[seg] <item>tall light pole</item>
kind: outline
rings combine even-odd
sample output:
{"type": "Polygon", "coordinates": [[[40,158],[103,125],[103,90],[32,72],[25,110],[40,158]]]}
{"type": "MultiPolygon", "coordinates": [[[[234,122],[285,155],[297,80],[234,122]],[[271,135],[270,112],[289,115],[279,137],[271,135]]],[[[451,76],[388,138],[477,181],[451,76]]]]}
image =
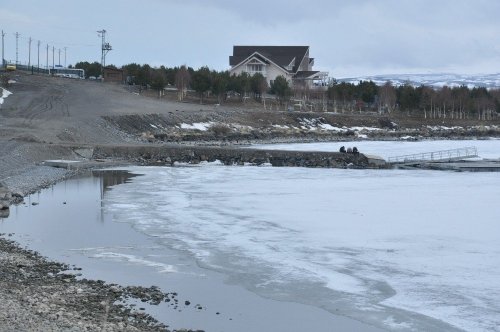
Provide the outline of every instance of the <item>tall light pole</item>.
{"type": "Polygon", "coordinates": [[[18,39],[20,35],[17,31],[15,34],[16,40],[16,66],[18,63],[18,39]]]}
{"type": "Polygon", "coordinates": [[[39,73],[40,63],[40,46],[41,42],[39,39],[37,44],[38,50],[38,55],[37,60],[38,58],[37,65],[38,71],[39,73]]]}
{"type": "Polygon", "coordinates": [[[102,43],[101,50],[102,51],[101,56],[101,76],[103,76],[103,72],[105,65],[105,59],[106,55],[112,48],[110,44],[106,42],[105,38],[106,30],[102,29],[104,30],[97,31],[99,35],[102,39],[102,43]]]}
{"type": "Polygon", "coordinates": [[[53,45],[52,50],[52,61],[53,59],[52,64],[52,69],[56,68],[55,67],[55,62],[54,58],[55,60],[54,55],[55,51],[55,47],[53,45]]]}
{"type": "Polygon", "coordinates": [[[48,66],[49,52],[49,46],[47,43],[46,48],[46,68],[47,72],[49,68],[48,66]]]}
{"type": "Polygon", "coordinates": [[[67,52],[67,47],[64,47],[64,67],[67,68],[66,56],[67,52]]]}
{"type": "Polygon", "coordinates": [[[61,66],[61,49],[58,49],[58,53],[59,57],[58,56],[59,62],[58,60],[58,65],[61,66]]]}
{"type": "Polygon", "coordinates": [[[1,31],[2,43],[2,63],[1,65],[3,68],[4,64],[4,38],[5,34],[3,30],[1,31]]]}
{"type": "Polygon", "coordinates": [[[33,38],[29,37],[29,53],[28,66],[28,70],[31,65],[31,45],[32,39],[33,38]]]}

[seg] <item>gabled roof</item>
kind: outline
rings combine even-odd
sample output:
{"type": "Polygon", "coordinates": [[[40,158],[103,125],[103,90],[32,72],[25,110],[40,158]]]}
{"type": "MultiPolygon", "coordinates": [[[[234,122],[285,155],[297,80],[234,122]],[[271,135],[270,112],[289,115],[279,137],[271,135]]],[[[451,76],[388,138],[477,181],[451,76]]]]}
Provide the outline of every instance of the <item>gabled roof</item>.
{"type": "Polygon", "coordinates": [[[315,77],[319,72],[320,71],[298,71],[294,76],[295,79],[311,79],[315,77]]]}
{"type": "Polygon", "coordinates": [[[292,70],[287,70],[293,73],[297,71],[299,66],[307,52],[309,48],[308,46],[233,46],[233,55],[229,57],[230,66],[236,66],[246,59],[254,53],[257,53],[265,57],[285,69],[295,58],[295,62],[292,70]]]}

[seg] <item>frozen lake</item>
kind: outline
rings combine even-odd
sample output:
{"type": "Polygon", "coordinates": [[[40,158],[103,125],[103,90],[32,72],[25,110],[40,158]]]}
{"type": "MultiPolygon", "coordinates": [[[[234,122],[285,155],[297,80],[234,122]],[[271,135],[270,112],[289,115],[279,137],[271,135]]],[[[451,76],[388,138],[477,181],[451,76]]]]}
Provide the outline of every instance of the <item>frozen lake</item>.
{"type": "MultiPolygon", "coordinates": [[[[500,324],[500,231],[498,199],[500,195],[500,177],[498,173],[463,173],[439,171],[361,170],[218,166],[214,164],[182,167],[132,167],[127,171],[140,175],[107,190],[89,195],[88,218],[96,220],[80,226],[69,226],[48,217],[45,225],[22,224],[23,213],[37,214],[44,205],[17,208],[0,226],[0,232],[16,231],[20,237],[28,237],[36,250],[61,251],[96,276],[107,274],[108,278],[121,282],[147,281],[180,287],[182,279],[195,278],[196,283],[205,283],[203,275],[220,276],[225,284],[219,295],[224,301],[213,300],[229,312],[246,300],[259,302],[246,293],[256,294],[277,304],[265,308],[281,320],[288,314],[278,313],[279,303],[295,303],[316,309],[299,318],[318,331],[331,331],[331,323],[322,313],[345,316],[387,330],[418,331],[498,331],[500,324]],[[225,287],[231,287],[235,297],[224,297],[225,287]],[[109,264],[115,271],[103,272],[109,264]]],[[[384,156],[449,149],[477,145],[480,156],[486,158],[500,158],[500,141],[482,141],[321,143],[304,147],[295,144],[289,148],[336,151],[340,145],[357,146],[362,152],[384,156]]],[[[254,330],[251,319],[241,317],[239,328],[201,315],[199,327],[211,331],[243,331],[263,331],[257,320],[264,320],[265,326],[275,326],[277,331],[303,331],[307,327],[292,324],[288,326],[276,325],[257,315],[254,330]]],[[[75,194],[60,184],[53,189],[58,200],[75,194]]],[[[88,182],[79,179],[80,200],[88,182]]],[[[287,313],[294,318],[294,310],[287,313]]],[[[58,214],[57,219],[68,219],[58,214]]]]}
{"type": "Polygon", "coordinates": [[[380,156],[387,160],[390,157],[411,154],[440,151],[468,147],[477,147],[479,158],[491,158],[496,159],[500,158],[500,140],[496,139],[491,139],[487,140],[434,140],[412,141],[353,141],[329,143],[325,142],[313,143],[285,144],[265,144],[252,146],[252,148],[265,149],[291,150],[306,151],[314,151],[337,152],[342,145],[346,148],[356,146],[361,153],[380,156]]]}

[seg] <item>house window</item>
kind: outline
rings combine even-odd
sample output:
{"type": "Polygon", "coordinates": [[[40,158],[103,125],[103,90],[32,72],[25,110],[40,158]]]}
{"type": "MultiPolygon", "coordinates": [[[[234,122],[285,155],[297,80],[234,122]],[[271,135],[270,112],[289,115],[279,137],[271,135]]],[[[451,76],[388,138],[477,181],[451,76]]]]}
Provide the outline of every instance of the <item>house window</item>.
{"type": "Polygon", "coordinates": [[[261,63],[254,60],[246,64],[246,72],[251,76],[258,73],[263,74],[261,75],[266,76],[265,67],[265,65],[261,63]]]}
{"type": "Polygon", "coordinates": [[[263,70],[263,65],[261,64],[248,64],[247,66],[247,70],[250,72],[262,72],[263,70]]]}

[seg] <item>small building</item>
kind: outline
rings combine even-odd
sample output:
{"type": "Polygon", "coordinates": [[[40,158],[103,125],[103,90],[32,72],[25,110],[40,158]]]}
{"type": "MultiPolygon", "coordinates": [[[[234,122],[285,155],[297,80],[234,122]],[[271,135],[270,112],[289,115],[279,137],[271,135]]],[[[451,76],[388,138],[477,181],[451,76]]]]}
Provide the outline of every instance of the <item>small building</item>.
{"type": "Polygon", "coordinates": [[[233,74],[237,75],[243,72],[253,75],[259,73],[266,77],[269,85],[280,75],[284,77],[294,86],[312,87],[314,81],[318,81],[326,78],[328,73],[313,70],[314,60],[309,54],[309,46],[233,46],[233,55],[229,57],[229,63],[231,67],[229,71],[231,75],[233,74]]]}
{"type": "Polygon", "coordinates": [[[103,70],[103,81],[106,82],[118,83],[122,84],[125,80],[124,76],[124,72],[122,69],[118,69],[113,67],[104,67],[103,70]]]}

